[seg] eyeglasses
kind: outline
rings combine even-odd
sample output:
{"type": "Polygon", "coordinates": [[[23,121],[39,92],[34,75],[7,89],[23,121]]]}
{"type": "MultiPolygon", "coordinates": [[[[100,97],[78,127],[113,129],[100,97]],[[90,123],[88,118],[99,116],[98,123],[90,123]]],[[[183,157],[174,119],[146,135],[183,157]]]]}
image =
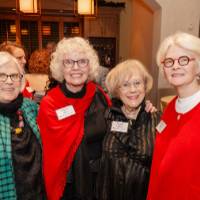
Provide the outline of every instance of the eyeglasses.
{"type": "Polygon", "coordinates": [[[0,73],[0,82],[5,82],[8,78],[9,76],[10,78],[13,82],[17,82],[21,80],[23,76],[22,74],[11,74],[9,75],[4,73],[0,73]]]}
{"type": "Polygon", "coordinates": [[[136,80],[132,82],[124,82],[120,87],[121,89],[125,91],[131,88],[131,86],[134,86],[135,89],[140,89],[144,86],[144,82],[141,80],[136,80]]]}
{"type": "Polygon", "coordinates": [[[173,66],[176,60],[178,60],[179,65],[181,66],[185,66],[191,61],[195,60],[195,58],[190,58],[187,56],[182,56],[176,59],[170,58],[165,58],[161,63],[165,66],[163,67],[169,68],[173,66]]]}
{"type": "Polygon", "coordinates": [[[77,61],[70,59],[67,59],[63,60],[63,63],[66,68],[72,68],[75,64],[76,62],[77,64],[80,68],[84,68],[88,65],[89,61],[88,59],[84,59],[76,60],[77,61]]]}

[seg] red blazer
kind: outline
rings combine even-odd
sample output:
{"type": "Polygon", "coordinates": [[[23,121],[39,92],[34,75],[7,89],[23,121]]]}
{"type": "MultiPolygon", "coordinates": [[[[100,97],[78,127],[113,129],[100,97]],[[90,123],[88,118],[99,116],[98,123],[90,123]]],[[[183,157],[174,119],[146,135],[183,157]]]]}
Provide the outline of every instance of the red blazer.
{"type": "Polygon", "coordinates": [[[194,108],[188,112],[184,114],[180,114],[175,111],[175,105],[176,97],[167,107],[161,119],[167,127],[160,127],[160,131],[157,134],[152,166],[147,200],[200,200],[200,103],[194,108]]]}

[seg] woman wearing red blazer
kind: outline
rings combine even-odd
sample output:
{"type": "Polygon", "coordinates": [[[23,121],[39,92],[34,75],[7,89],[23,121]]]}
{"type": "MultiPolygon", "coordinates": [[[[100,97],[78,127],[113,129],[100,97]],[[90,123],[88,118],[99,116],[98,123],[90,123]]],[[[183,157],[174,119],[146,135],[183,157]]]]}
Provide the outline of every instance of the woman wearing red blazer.
{"type": "Polygon", "coordinates": [[[199,81],[200,69],[200,39],[187,33],[179,32],[165,39],[161,44],[157,54],[157,63],[163,72],[168,82],[175,88],[177,95],[169,104],[165,110],[160,122],[157,127],[157,133],[154,153],[147,200],[200,200],[200,172],[199,168],[200,164],[200,96],[200,85],[199,81]]]}

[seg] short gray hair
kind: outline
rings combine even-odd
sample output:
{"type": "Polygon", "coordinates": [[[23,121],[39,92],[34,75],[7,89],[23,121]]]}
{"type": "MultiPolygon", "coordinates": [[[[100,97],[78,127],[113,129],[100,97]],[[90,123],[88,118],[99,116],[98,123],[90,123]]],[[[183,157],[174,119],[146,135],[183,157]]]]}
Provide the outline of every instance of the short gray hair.
{"type": "Polygon", "coordinates": [[[25,73],[23,68],[21,67],[16,58],[9,53],[5,51],[0,51],[0,67],[4,66],[5,64],[13,62],[16,66],[20,74],[24,76],[22,77],[21,81],[21,85],[20,90],[22,92],[24,90],[25,86],[25,73]]]}
{"type": "Polygon", "coordinates": [[[193,35],[184,32],[180,32],[180,31],[172,35],[171,35],[164,39],[159,48],[157,52],[157,64],[160,68],[162,66],[162,62],[165,58],[166,55],[168,51],[171,46],[177,46],[190,52],[194,54],[196,54],[200,61],[200,39],[197,37],[193,35]]]}

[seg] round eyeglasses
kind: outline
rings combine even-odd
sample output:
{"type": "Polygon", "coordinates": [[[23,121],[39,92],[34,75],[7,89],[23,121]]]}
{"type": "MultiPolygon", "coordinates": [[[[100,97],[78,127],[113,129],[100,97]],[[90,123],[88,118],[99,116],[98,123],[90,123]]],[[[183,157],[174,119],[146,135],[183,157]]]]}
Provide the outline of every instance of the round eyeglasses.
{"type": "Polygon", "coordinates": [[[163,67],[169,68],[173,66],[176,60],[177,60],[180,66],[185,66],[191,61],[195,60],[195,58],[190,58],[187,56],[182,56],[176,59],[170,58],[165,58],[161,63],[165,66],[163,67]]]}
{"type": "Polygon", "coordinates": [[[72,68],[75,64],[76,62],[77,64],[80,68],[86,68],[84,67],[88,66],[89,60],[88,59],[84,59],[76,60],[77,61],[70,59],[66,59],[64,60],[63,61],[63,65],[67,68],[72,68]]]}
{"type": "Polygon", "coordinates": [[[10,78],[13,82],[17,82],[21,80],[23,76],[22,74],[11,74],[9,75],[4,73],[0,73],[0,82],[5,82],[8,78],[9,76],[10,78]]]}

